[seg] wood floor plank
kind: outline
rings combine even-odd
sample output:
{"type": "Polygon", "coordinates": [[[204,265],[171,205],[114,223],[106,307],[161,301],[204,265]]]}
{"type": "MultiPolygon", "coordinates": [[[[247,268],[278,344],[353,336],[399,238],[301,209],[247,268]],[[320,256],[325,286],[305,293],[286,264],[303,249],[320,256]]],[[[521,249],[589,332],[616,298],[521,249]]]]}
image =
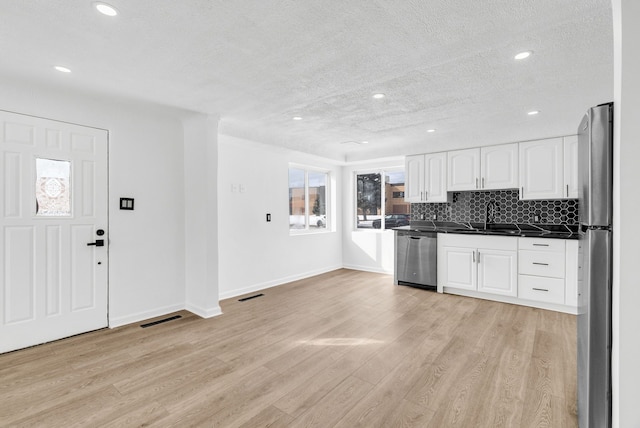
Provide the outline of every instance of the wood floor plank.
{"type": "Polygon", "coordinates": [[[0,355],[0,426],[71,427],[75,426],[238,427],[270,426],[375,427],[514,427],[527,426],[576,427],[576,316],[393,285],[391,276],[341,269],[261,291],[264,296],[243,302],[235,298],[222,301],[223,315],[205,320],[185,311],[176,312],[181,318],[144,329],[138,323],[113,329],[105,329],[10,353],[0,355]]]}
{"type": "Polygon", "coordinates": [[[355,377],[350,376],[333,389],[330,394],[326,395],[311,408],[306,411],[292,422],[290,426],[293,428],[298,427],[332,427],[356,404],[371,390],[374,386],[355,377]]]}
{"type": "Polygon", "coordinates": [[[239,426],[242,428],[255,428],[259,427],[278,428],[286,428],[290,426],[294,418],[292,417],[273,406],[269,406],[245,423],[239,426]]]}
{"type": "Polygon", "coordinates": [[[279,398],[274,404],[278,408],[292,416],[297,417],[313,408],[328,394],[332,393],[332,391],[356,370],[374,351],[366,347],[356,347],[348,350],[333,354],[331,359],[327,359],[333,362],[318,372],[296,388],[279,398]]]}

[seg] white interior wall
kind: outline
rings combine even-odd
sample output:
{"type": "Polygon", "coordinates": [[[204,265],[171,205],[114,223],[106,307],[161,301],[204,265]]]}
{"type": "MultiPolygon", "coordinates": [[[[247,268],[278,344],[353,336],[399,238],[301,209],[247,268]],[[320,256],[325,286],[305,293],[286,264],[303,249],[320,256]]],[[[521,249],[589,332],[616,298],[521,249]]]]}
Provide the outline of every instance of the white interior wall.
{"type": "Polygon", "coordinates": [[[398,167],[404,168],[404,158],[392,159],[354,164],[343,167],[343,192],[342,205],[343,225],[342,229],[343,239],[343,263],[344,267],[353,269],[383,273],[393,274],[394,250],[394,232],[390,230],[356,229],[356,194],[355,175],[359,172],[363,173],[398,167]]]}
{"type": "Polygon", "coordinates": [[[183,130],[178,111],[141,103],[128,102],[94,95],[84,95],[54,88],[3,78],[0,82],[0,109],[109,130],[109,263],[109,324],[115,326],[136,321],[184,307],[184,263],[183,130]],[[119,211],[119,197],[135,197],[135,211],[119,211]]]}
{"type": "Polygon", "coordinates": [[[613,310],[613,337],[612,360],[613,382],[612,388],[613,402],[613,427],[640,427],[640,410],[638,406],[638,386],[640,382],[640,340],[638,335],[640,294],[637,264],[640,257],[640,243],[637,215],[640,210],[640,200],[637,196],[640,171],[637,164],[640,157],[640,65],[640,53],[637,48],[640,37],[640,3],[636,0],[613,0],[614,39],[614,208],[613,241],[614,245],[613,310]]]}
{"type": "Polygon", "coordinates": [[[220,300],[336,269],[342,267],[341,234],[341,219],[335,202],[340,199],[341,189],[335,184],[341,182],[341,168],[327,160],[285,149],[224,135],[219,135],[218,207],[219,238],[219,280],[220,300]],[[289,233],[288,200],[288,168],[290,162],[307,166],[326,169],[330,171],[335,191],[330,196],[334,222],[329,233],[315,233],[293,236],[289,233]],[[271,213],[272,221],[266,222],[266,213],[271,213]],[[232,191],[232,185],[237,185],[237,191],[232,191]]]}

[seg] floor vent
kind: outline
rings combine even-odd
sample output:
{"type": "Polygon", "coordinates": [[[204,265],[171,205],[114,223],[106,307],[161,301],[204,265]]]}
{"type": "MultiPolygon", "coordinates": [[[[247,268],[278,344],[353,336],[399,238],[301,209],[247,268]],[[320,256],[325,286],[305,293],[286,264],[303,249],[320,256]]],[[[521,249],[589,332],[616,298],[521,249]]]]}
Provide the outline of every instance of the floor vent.
{"type": "Polygon", "coordinates": [[[259,297],[263,296],[265,295],[261,293],[256,295],[255,295],[239,299],[238,301],[242,302],[253,299],[259,297]]]}
{"type": "Polygon", "coordinates": [[[155,325],[182,318],[183,317],[179,315],[175,315],[177,316],[174,316],[159,320],[141,325],[142,328],[145,328],[150,327],[155,325]]]}

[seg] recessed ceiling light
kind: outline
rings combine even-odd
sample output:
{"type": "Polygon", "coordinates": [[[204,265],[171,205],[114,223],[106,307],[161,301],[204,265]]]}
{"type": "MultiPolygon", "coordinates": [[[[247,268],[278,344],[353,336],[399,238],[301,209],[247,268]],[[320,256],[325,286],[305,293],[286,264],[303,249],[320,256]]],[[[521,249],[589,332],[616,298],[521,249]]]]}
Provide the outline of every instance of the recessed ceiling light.
{"type": "Polygon", "coordinates": [[[101,13],[107,16],[108,16],[112,17],[118,15],[118,11],[112,6],[108,4],[104,3],[94,3],[95,8],[101,13]]]}
{"type": "Polygon", "coordinates": [[[435,129],[428,129],[427,131],[428,133],[432,133],[435,132],[435,129]]]}
{"type": "Polygon", "coordinates": [[[60,72],[66,73],[70,73],[72,71],[68,68],[63,66],[54,66],[54,69],[60,72]]]}
{"type": "Polygon", "coordinates": [[[385,94],[381,93],[377,93],[373,95],[373,98],[376,99],[381,99],[385,98],[385,94]]]}
{"type": "Polygon", "coordinates": [[[292,119],[292,120],[299,121],[303,119],[302,117],[298,116],[294,116],[292,119]]]}
{"type": "Polygon", "coordinates": [[[514,59],[519,60],[521,60],[529,57],[533,52],[531,51],[523,51],[525,52],[521,52],[514,56],[514,59]]]}
{"type": "Polygon", "coordinates": [[[534,111],[529,111],[527,114],[531,116],[536,115],[540,113],[540,111],[536,110],[532,110],[534,111]]]}
{"type": "Polygon", "coordinates": [[[362,141],[361,144],[367,144],[370,142],[366,141],[362,141]]]}

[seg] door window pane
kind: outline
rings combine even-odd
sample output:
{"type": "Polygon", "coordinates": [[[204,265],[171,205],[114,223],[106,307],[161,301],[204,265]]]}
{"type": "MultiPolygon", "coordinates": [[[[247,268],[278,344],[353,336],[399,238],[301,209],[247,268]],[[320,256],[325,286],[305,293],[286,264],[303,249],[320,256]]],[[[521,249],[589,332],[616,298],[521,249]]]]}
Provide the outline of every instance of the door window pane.
{"type": "Polygon", "coordinates": [[[36,182],[35,186],[36,208],[36,216],[71,216],[71,195],[70,178],[71,162],[65,161],[36,158],[36,182]]]}

